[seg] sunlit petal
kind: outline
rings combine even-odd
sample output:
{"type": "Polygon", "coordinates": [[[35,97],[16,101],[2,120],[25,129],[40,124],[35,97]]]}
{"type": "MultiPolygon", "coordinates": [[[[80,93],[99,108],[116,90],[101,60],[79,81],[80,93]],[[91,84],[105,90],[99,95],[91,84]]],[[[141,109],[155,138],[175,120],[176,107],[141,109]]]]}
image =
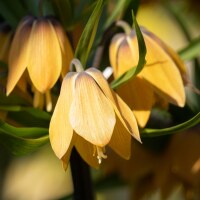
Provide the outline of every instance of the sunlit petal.
{"type": "Polygon", "coordinates": [[[8,65],[9,71],[8,70],[7,89],[7,95],[9,95],[19,80],[26,68],[27,67],[29,51],[30,46],[28,45],[28,41],[30,36],[33,20],[32,18],[28,17],[27,17],[18,27],[12,43],[11,48],[9,55],[8,65]]]}
{"type": "Polygon", "coordinates": [[[115,122],[115,114],[111,104],[109,100],[105,97],[103,93],[94,80],[91,76],[84,72],[80,72],[76,79],[75,86],[75,93],[73,101],[71,106],[70,113],[70,121],[73,128],[76,132],[78,134],[88,141],[95,145],[102,147],[106,145],[110,140],[114,128],[115,122]]]}
{"type": "Polygon", "coordinates": [[[69,122],[69,110],[71,105],[72,99],[73,89],[76,76],[76,75],[77,74],[72,72],[67,75],[63,81],[59,98],[58,99],[55,109],[50,122],[49,135],[50,133],[50,141],[53,149],[58,158],[62,158],[65,154],[70,145],[70,143],[72,139],[73,134],[73,130],[69,122]]]}
{"type": "Polygon", "coordinates": [[[179,70],[173,61],[159,45],[149,37],[145,35],[145,40],[147,47],[147,49],[152,49],[148,51],[147,52],[147,66],[143,68],[142,73],[141,71],[140,75],[151,84],[157,93],[158,93],[172,103],[180,106],[184,106],[185,102],[185,94],[184,90],[183,83],[179,70]]]}
{"type": "Polygon", "coordinates": [[[109,53],[111,65],[114,69],[114,75],[117,76],[118,76],[119,73],[120,75],[120,70],[119,72],[120,68],[117,66],[119,66],[118,62],[119,60],[118,56],[119,50],[121,46],[122,41],[126,40],[125,39],[125,35],[123,34],[117,34],[112,40],[111,44],[109,48],[109,52],[111,53],[109,53]]]}
{"type": "Polygon", "coordinates": [[[76,141],[75,146],[80,155],[88,164],[89,165],[95,168],[99,168],[99,165],[97,157],[94,154],[94,148],[95,148],[93,144],[90,143],[81,137],[79,136],[76,141]]]}
{"type": "Polygon", "coordinates": [[[55,31],[51,23],[47,20],[44,20],[40,19],[42,20],[37,20],[33,25],[31,33],[29,42],[29,46],[31,49],[31,51],[29,55],[28,70],[31,79],[34,85],[37,89],[39,91],[43,93],[44,92],[52,87],[58,79],[59,75],[60,77],[62,62],[62,57],[61,50],[57,36],[55,31]]]}
{"type": "Polygon", "coordinates": [[[67,170],[71,154],[73,148],[76,142],[78,137],[77,134],[73,134],[72,138],[70,142],[70,144],[65,154],[64,155],[61,159],[63,167],[65,171],[67,170]]]}
{"type": "Polygon", "coordinates": [[[116,121],[116,123],[111,140],[109,144],[110,147],[119,155],[125,159],[129,159],[131,154],[131,136],[129,132],[126,129],[122,123],[117,116],[116,121]]]}
{"type": "Polygon", "coordinates": [[[53,25],[57,35],[61,49],[62,57],[62,69],[61,74],[63,78],[64,78],[64,77],[69,70],[70,63],[74,56],[74,54],[70,43],[64,31],[61,27],[59,23],[58,22],[54,20],[53,22],[52,20],[53,25]]]}
{"type": "Polygon", "coordinates": [[[128,106],[124,103],[118,95],[117,95],[110,89],[108,84],[104,77],[103,77],[99,71],[93,68],[86,71],[88,73],[93,77],[100,87],[104,93],[107,98],[111,101],[116,113],[126,128],[136,139],[140,141],[140,138],[136,120],[132,112],[128,106]]]}
{"type": "Polygon", "coordinates": [[[135,78],[124,84],[117,89],[117,92],[119,95],[125,102],[133,111],[138,123],[141,126],[139,127],[144,127],[146,124],[149,118],[151,111],[153,105],[155,100],[154,99],[153,90],[145,80],[140,78],[141,77],[135,77],[135,78]]]}

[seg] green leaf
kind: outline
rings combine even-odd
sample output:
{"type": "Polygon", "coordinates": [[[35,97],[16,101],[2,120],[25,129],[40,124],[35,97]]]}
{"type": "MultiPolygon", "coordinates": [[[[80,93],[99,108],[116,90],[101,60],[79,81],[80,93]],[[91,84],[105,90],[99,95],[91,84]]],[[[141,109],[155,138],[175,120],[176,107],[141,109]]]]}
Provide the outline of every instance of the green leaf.
{"type": "Polygon", "coordinates": [[[13,154],[18,155],[22,155],[33,152],[34,151],[45,144],[49,141],[48,136],[48,129],[40,128],[17,128],[6,123],[2,121],[0,121],[0,143],[10,150],[13,154]]]}
{"type": "Polygon", "coordinates": [[[93,44],[94,39],[96,34],[99,21],[103,7],[104,1],[102,0],[98,0],[96,5],[85,27],[78,43],[75,53],[75,58],[78,58],[81,62],[84,67],[86,67],[86,63],[91,49],[93,44]]]}
{"type": "Polygon", "coordinates": [[[59,18],[61,21],[64,28],[65,30],[69,26],[73,19],[73,13],[72,2],[69,0],[53,0],[52,2],[54,6],[53,5],[53,10],[54,8],[55,12],[59,17],[59,18]]]}
{"type": "Polygon", "coordinates": [[[160,129],[149,129],[147,128],[142,130],[141,135],[141,137],[155,137],[167,135],[176,133],[177,132],[183,131],[196,125],[200,123],[200,112],[192,118],[185,122],[168,128],[160,129]]]}
{"type": "Polygon", "coordinates": [[[191,60],[196,57],[200,55],[200,37],[198,37],[191,41],[189,45],[179,51],[179,54],[183,60],[191,60]]]}
{"type": "Polygon", "coordinates": [[[135,17],[134,16],[133,12],[132,14],[133,22],[133,26],[135,30],[137,38],[139,50],[139,58],[137,66],[132,68],[123,74],[118,78],[111,83],[111,87],[114,89],[118,87],[124,83],[128,81],[132,78],[136,76],[143,68],[146,62],[145,58],[146,54],[146,47],[143,36],[140,29],[135,17]]]}
{"type": "Polygon", "coordinates": [[[39,109],[38,109],[31,107],[15,106],[0,106],[0,110],[4,111],[19,112],[23,111],[27,113],[28,113],[36,118],[49,121],[51,117],[52,116],[48,113],[39,109]]]}
{"type": "Polygon", "coordinates": [[[22,127],[15,127],[8,124],[7,123],[0,120],[0,131],[4,132],[4,133],[18,137],[22,137],[26,138],[37,137],[35,138],[43,136],[48,135],[48,129],[46,128],[29,127],[28,128],[22,127]]]}
{"type": "Polygon", "coordinates": [[[109,13],[109,16],[107,16],[106,22],[104,26],[105,29],[112,24],[118,17],[119,19],[119,15],[120,17],[125,9],[126,11],[126,9],[129,5],[131,2],[131,0],[118,0],[114,2],[115,4],[115,6],[112,12],[109,13]]]}
{"type": "Polygon", "coordinates": [[[15,28],[17,25],[19,21],[26,13],[26,11],[24,7],[23,6],[20,1],[6,0],[8,1],[0,1],[0,14],[11,27],[15,28]]]}

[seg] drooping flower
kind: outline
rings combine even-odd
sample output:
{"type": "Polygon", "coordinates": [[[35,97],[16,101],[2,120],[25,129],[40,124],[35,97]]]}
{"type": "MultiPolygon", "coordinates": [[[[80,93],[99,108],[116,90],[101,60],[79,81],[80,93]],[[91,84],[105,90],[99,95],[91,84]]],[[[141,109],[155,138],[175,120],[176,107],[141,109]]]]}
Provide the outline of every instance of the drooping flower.
{"type": "Polygon", "coordinates": [[[30,16],[23,18],[16,31],[11,47],[8,64],[9,64],[9,68],[7,86],[7,96],[11,93],[14,88],[24,72],[27,69],[29,76],[34,87],[36,91],[43,94],[50,90],[54,85],[60,76],[60,75],[64,76],[68,70],[69,63],[73,57],[72,49],[64,31],[59,23],[55,19],[48,17],[41,17],[37,18],[30,16]]]}
{"type": "MultiPolygon", "coordinates": [[[[101,72],[93,68],[91,68],[85,71],[73,72],[69,72],[64,79],[62,85],[60,95],[50,122],[49,134],[50,132],[50,141],[53,149],[58,158],[63,160],[65,167],[68,162],[72,147],[75,146],[75,147],[86,162],[95,167],[101,162],[102,158],[106,158],[105,151],[105,147],[108,145],[121,156],[127,160],[130,156],[131,135],[140,142],[140,136],[135,118],[132,112],[119,96],[112,91],[101,72]],[[97,159],[93,156],[97,155],[97,159]]],[[[77,62],[80,64],[76,59],[75,63],[77,62]]]]}
{"type": "MultiPolygon", "coordinates": [[[[184,64],[175,52],[157,37],[152,33],[141,27],[147,50],[146,61],[147,61],[142,71],[135,77],[117,89],[117,92],[133,111],[140,126],[143,127],[145,126],[149,118],[152,107],[157,100],[156,96],[159,96],[168,102],[176,105],[182,107],[185,105],[185,95],[184,88],[183,79],[186,73],[184,64]]],[[[112,66],[114,70],[114,77],[117,78],[118,77],[131,68],[137,65],[139,57],[139,53],[138,49],[137,38],[134,30],[131,29],[127,23],[126,26],[126,33],[120,33],[114,36],[111,43],[109,51],[110,61],[112,66]]]]}

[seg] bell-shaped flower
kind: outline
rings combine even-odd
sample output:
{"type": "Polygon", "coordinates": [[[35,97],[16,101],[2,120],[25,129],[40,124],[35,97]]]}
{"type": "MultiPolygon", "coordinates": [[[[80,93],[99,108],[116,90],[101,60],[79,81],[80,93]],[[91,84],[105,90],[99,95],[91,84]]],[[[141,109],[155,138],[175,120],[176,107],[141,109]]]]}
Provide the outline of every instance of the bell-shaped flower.
{"type": "MultiPolygon", "coordinates": [[[[101,163],[102,158],[106,158],[105,151],[105,147],[108,145],[117,153],[125,159],[129,159],[130,155],[131,139],[131,135],[140,142],[140,137],[135,117],[132,112],[128,107],[121,99],[120,97],[111,90],[106,80],[100,71],[94,68],[91,68],[85,71],[73,72],[69,72],[64,79],[62,85],[60,95],[51,119],[49,131],[50,135],[50,141],[53,149],[58,158],[63,160],[64,166],[66,166],[73,146],[76,148],[84,160],[92,166],[97,167],[98,163],[101,163]]],[[[75,58],[75,63],[79,63],[75,58]]]]}
{"type": "Polygon", "coordinates": [[[30,16],[23,18],[18,26],[12,42],[9,57],[8,65],[9,69],[8,73],[7,90],[7,96],[11,93],[14,88],[24,72],[27,69],[29,76],[34,87],[37,92],[43,94],[50,90],[54,85],[62,74],[63,78],[66,73],[67,73],[69,64],[73,56],[72,49],[64,31],[59,22],[52,18],[48,17],[41,17],[37,18],[30,16]]]}
{"type": "MultiPolygon", "coordinates": [[[[157,101],[157,96],[164,98],[164,100],[168,102],[176,105],[182,107],[185,105],[185,93],[184,88],[183,79],[186,74],[186,70],[184,64],[175,52],[157,37],[152,33],[143,28],[141,28],[147,50],[146,59],[146,63],[144,67],[140,73],[129,81],[118,88],[117,92],[133,111],[140,126],[143,127],[145,126],[149,118],[151,111],[152,107],[157,101]]],[[[114,36],[111,43],[109,51],[110,63],[113,68],[114,72],[114,77],[117,78],[125,72],[138,64],[139,54],[138,48],[137,39],[135,31],[130,28],[128,24],[125,24],[126,28],[126,33],[120,33],[114,36]]]]}

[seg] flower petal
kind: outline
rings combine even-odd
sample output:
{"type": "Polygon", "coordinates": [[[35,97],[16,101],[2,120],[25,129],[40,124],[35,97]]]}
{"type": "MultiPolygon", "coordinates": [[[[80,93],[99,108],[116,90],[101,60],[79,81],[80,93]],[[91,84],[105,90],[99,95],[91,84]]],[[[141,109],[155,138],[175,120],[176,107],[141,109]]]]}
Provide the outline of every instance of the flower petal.
{"type": "Polygon", "coordinates": [[[132,112],[128,106],[122,101],[120,97],[111,90],[107,82],[103,76],[101,72],[93,68],[91,68],[85,71],[92,76],[104,93],[106,97],[110,100],[117,115],[129,133],[135,138],[139,141],[141,141],[140,138],[139,131],[138,129],[136,120],[132,112]]]}
{"type": "Polygon", "coordinates": [[[99,168],[99,165],[97,157],[94,154],[94,145],[93,145],[81,137],[79,136],[76,141],[75,146],[76,148],[83,160],[85,160],[88,164],[89,165],[97,169],[99,168]]]}
{"type": "Polygon", "coordinates": [[[101,147],[105,146],[109,142],[112,135],[116,119],[115,118],[115,114],[112,105],[109,100],[105,97],[103,93],[94,80],[91,76],[84,72],[82,72],[76,77],[74,98],[71,106],[70,113],[70,121],[73,128],[76,132],[78,134],[88,141],[93,144],[101,147]]]}
{"type": "Polygon", "coordinates": [[[30,36],[33,20],[32,18],[28,17],[22,21],[18,27],[12,43],[9,55],[8,65],[9,71],[8,69],[7,89],[7,95],[9,95],[19,80],[26,68],[28,63],[28,57],[30,45],[29,47],[28,42],[30,36]]]}
{"type": "Polygon", "coordinates": [[[68,149],[70,145],[70,143],[72,139],[73,134],[73,130],[69,122],[69,110],[71,105],[72,99],[72,94],[76,75],[77,74],[72,72],[67,75],[63,81],[60,94],[54,111],[50,122],[50,126],[49,130],[50,138],[51,145],[57,157],[61,159],[64,156],[68,149]]]}
{"type": "Polygon", "coordinates": [[[70,43],[64,31],[61,27],[61,26],[57,21],[53,20],[52,22],[54,27],[55,32],[56,30],[57,37],[59,41],[60,46],[62,51],[62,70],[61,74],[63,78],[69,70],[70,63],[74,56],[74,54],[70,43]]]}
{"type": "Polygon", "coordinates": [[[130,159],[131,151],[131,136],[127,130],[125,128],[118,117],[116,119],[116,123],[111,140],[110,141],[109,146],[119,155],[125,159],[130,159]]]}
{"type": "Polygon", "coordinates": [[[145,80],[140,78],[139,76],[138,76],[133,79],[132,79],[128,82],[124,84],[117,89],[117,92],[119,95],[131,109],[132,110],[133,110],[135,116],[140,127],[144,127],[146,124],[149,118],[151,111],[153,105],[155,100],[154,99],[153,90],[145,80]]]}
{"type": "Polygon", "coordinates": [[[114,71],[114,76],[119,76],[120,71],[118,70],[120,70],[118,63],[119,65],[118,61],[119,63],[118,53],[121,46],[121,45],[125,39],[125,34],[121,33],[118,34],[113,38],[109,48],[109,55],[111,66],[113,67],[114,71]]]}
{"type": "Polygon", "coordinates": [[[64,170],[66,171],[68,167],[69,163],[72,150],[77,140],[78,136],[78,135],[74,133],[72,137],[71,141],[66,153],[64,155],[61,159],[64,170]]]}
{"type": "Polygon", "coordinates": [[[29,47],[31,51],[29,55],[28,70],[30,77],[34,85],[37,89],[39,92],[43,93],[53,87],[54,83],[55,84],[59,77],[61,72],[62,62],[62,55],[61,50],[57,36],[55,31],[51,23],[47,20],[39,20],[34,23],[31,33],[29,43],[29,47]]]}
{"type": "Polygon", "coordinates": [[[181,77],[181,75],[178,68],[173,61],[165,51],[165,50],[160,47],[156,42],[149,37],[145,35],[145,41],[147,48],[147,57],[146,55],[147,62],[147,66],[145,66],[140,74],[144,79],[150,83],[157,93],[170,102],[176,105],[183,107],[185,103],[185,95],[183,81],[181,77]]]}

